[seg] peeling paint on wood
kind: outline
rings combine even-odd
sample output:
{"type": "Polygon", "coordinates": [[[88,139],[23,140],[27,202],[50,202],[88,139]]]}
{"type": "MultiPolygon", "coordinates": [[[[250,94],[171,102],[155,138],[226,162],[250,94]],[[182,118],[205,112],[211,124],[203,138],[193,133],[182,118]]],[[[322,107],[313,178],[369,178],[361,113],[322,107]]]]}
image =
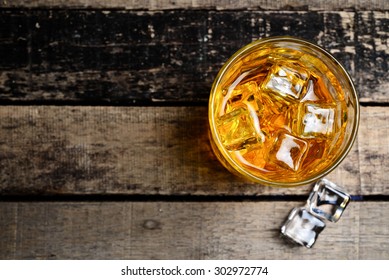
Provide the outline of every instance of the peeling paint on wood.
{"type": "Polygon", "coordinates": [[[304,38],[317,43],[325,48],[344,64],[355,82],[362,101],[388,103],[389,99],[388,60],[389,12],[373,11],[369,12],[359,11],[320,12],[314,11],[225,11],[203,10],[130,11],[79,10],[1,10],[0,24],[8,27],[1,30],[0,51],[8,54],[0,62],[0,100],[10,102],[24,101],[69,102],[121,104],[153,104],[157,102],[200,102],[206,105],[212,82],[221,66],[236,50],[255,39],[277,35],[291,35],[304,38]]]}
{"type": "Polygon", "coordinates": [[[0,2],[0,7],[29,7],[34,8],[41,7],[78,8],[108,8],[156,10],[173,9],[189,9],[193,8],[210,9],[216,9],[220,10],[231,9],[237,10],[242,9],[265,9],[269,10],[292,9],[326,10],[359,9],[367,9],[371,10],[380,9],[389,9],[389,3],[385,0],[350,0],[346,1],[338,0],[301,0],[297,1],[283,0],[274,1],[272,0],[239,0],[235,1],[217,0],[147,0],[143,1],[129,0],[39,0],[4,0],[0,2]]]}

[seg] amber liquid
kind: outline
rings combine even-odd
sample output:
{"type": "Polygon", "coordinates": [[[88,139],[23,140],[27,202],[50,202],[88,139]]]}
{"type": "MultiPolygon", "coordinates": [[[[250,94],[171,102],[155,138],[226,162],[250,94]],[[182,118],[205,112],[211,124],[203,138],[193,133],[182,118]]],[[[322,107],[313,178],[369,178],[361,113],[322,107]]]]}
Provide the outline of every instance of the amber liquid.
{"type": "Polygon", "coordinates": [[[282,48],[276,49],[269,49],[259,52],[254,52],[246,56],[227,70],[217,90],[214,106],[216,129],[222,144],[236,164],[254,175],[267,180],[285,182],[292,182],[313,176],[331,164],[343,140],[347,116],[346,112],[347,106],[337,79],[320,60],[315,57],[297,51],[282,48]]]}

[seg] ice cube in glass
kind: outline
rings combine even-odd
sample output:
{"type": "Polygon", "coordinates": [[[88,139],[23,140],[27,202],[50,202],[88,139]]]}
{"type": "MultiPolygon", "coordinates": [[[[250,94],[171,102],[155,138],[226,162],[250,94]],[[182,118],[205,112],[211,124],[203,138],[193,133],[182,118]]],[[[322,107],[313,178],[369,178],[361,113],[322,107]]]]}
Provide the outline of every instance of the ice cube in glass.
{"type": "Polygon", "coordinates": [[[263,84],[264,90],[271,91],[288,100],[292,100],[299,99],[303,91],[306,87],[309,77],[309,73],[303,68],[299,66],[292,63],[283,62],[279,62],[274,64],[270,70],[268,75],[263,84]]]}
{"type": "Polygon", "coordinates": [[[308,144],[307,142],[288,133],[280,132],[270,152],[269,156],[271,161],[281,167],[290,169],[294,171],[298,171],[306,153],[308,144]]]}
{"type": "Polygon", "coordinates": [[[306,102],[300,104],[298,111],[298,115],[296,125],[296,134],[302,137],[308,138],[321,137],[325,137],[329,136],[334,133],[335,129],[336,121],[336,110],[335,106],[326,104],[318,104],[306,102]]]}
{"type": "Polygon", "coordinates": [[[244,107],[238,107],[232,111],[220,117],[217,122],[217,129],[218,129],[222,144],[229,150],[240,150],[245,148],[249,145],[253,145],[258,143],[260,139],[257,132],[260,129],[255,127],[260,122],[256,119],[258,118],[255,114],[244,107]]]}
{"type": "Polygon", "coordinates": [[[256,82],[251,81],[241,85],[237,86],[230,92],[229,92],[227,96],[228,98],[225,111],[228,113],[232,111],[235,107],[240,106],[245,103],[249,103],[259,114],[260,109],[262,106],[258,99],[257,100],[256,95],[258,91],[258,86],[256,82]]]}

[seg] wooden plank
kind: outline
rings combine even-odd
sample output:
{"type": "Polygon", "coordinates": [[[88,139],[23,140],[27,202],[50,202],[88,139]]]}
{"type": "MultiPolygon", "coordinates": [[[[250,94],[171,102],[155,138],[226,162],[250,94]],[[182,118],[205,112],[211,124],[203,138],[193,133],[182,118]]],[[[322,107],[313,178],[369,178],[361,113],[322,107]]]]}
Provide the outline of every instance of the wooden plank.
{"type": "Polygon", "coordinates": [[[389,193],[389,165],[388,161],[389,157],[389,147],[388,143],[389,139],[389,112],[388,108],[373,108],[370,114],[367,114],[362,111],[361,116],[361,124],[365,127],[360,129],[358,145],[360,161],[359,163],[361,172],[361,185],[365,186],[367,192],[371,192],[368,189],[378,194],[374,189],[378,190],[379,189],[384,193],[389,193]],[[383,174],[381,176],[377,174],[383,174]]]}
{"type": "Polygon", "coordinates": [[[144,1],[128,0],[115,0],[111,1],[103,0],[9,0],[0,2],[0,7],[16,7],[14,8],[27,7],[35,8],[42,7],[79,8],[114,8],[137,9],[155,10],[168,9],[209,8],[224,9],[277,9],[292,9],[329,10],[345,9],[349,8],[366,9],[389,9],[388,2],[385,0],[350,0],[346,2],[338,0],[329,0],[325,1],[317,0],[301,0],[297,1],[283,0],[276,1],[262,0],[253,1],[249,0],[228,1],[224,0],[182,0],[178,1],[164,0],[148,0],[144,1]]]}
{"type": "MultiPolygon", "coordinates": [[[[0,191],[2,195],[21,194],[85,194],[198,195],[306,195],[311,190],[307,187],[286,189],[263,187],[243,180],[232,175],[221,166],[211,151],[208,138],[207,107],[74,107],[52,106],[6,106],[0,108],[0,191]]],[[[358,140],[344,162],[328,177],[344,187],[354,195],[389,195],[388,141],[389,137],[388,112],[387,107],[361,107],[361,121],[358,140]]]]}
{"type": "Polygon", "coordinates": [[[221,66],[236,50],[255,39],[275,35],[292,35],[313,41],[324,47],[343,63],[355,82],[362,101],[388,103],[389,81],[388,77],[389,45],[389,11],[256,11],[175,10],[159,11],[76,10],[12,10],[2,9],[0,13],[0,24],[7,27],[0,31],[0,51],[7,54],[0,62],[0,102],[27,102],[103,104],[155,104],[159,102],[199,102],[206,105],[212,82],[221,66]]]}
{"type": "Polygon", "coordinates": [[[290,244],[280,237],[280,228],[292,208],[304,205],[304,201],[279,201],[263,202],[97,202],[15,203],[4,202],[0,203],[0,259],[7,259],[389,259],[389,202],[351,202],[338,224],[328,222],[312,250],[290,244]]]}

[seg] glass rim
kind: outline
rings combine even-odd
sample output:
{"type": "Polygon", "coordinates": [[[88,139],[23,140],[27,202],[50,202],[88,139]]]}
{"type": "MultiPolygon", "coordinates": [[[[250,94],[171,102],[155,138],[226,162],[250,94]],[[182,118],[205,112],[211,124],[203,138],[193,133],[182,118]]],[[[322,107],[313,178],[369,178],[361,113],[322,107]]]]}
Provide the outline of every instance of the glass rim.
{"type": "Polygon", "coordinates": [[[360,107],[357,92],[354,84],[349,74],[340,62],[330,53],[321,47],[307,40],[290,36],[275,36],[258,39],[244,46],[234,53],[223,65],[219,71],[212,85],[209,102],[208,116],[212,140],[214,141],[218,150],[231,167],[240,174],[254,181],[267,186],[286,187],[293,187],[305,185],[312,183],[327,175],[335,169],[344,159],[350,151],[356,139],[359,127],[360,115],[360,107]],[[326,56],[331,59],[344,75],[350,87],[352,98],[355,103],[353,107],[355,111],[354,116],[354,121],[350,136],[347,140],[345,147],[332,163],[317,174],[300,181],[292,182],[280,182],[268,180],[255,175],[247,171],[236,163],[228,153],[221,143],[221,139],[216,131],[215,116],[214,108],[215,92],[218,84],[219,84],[225,73],[229,68],[238,58],[259,45],[273,42],[290,42],[297,43],[301,45],[306,45],[322,53],[326,56]]]}

